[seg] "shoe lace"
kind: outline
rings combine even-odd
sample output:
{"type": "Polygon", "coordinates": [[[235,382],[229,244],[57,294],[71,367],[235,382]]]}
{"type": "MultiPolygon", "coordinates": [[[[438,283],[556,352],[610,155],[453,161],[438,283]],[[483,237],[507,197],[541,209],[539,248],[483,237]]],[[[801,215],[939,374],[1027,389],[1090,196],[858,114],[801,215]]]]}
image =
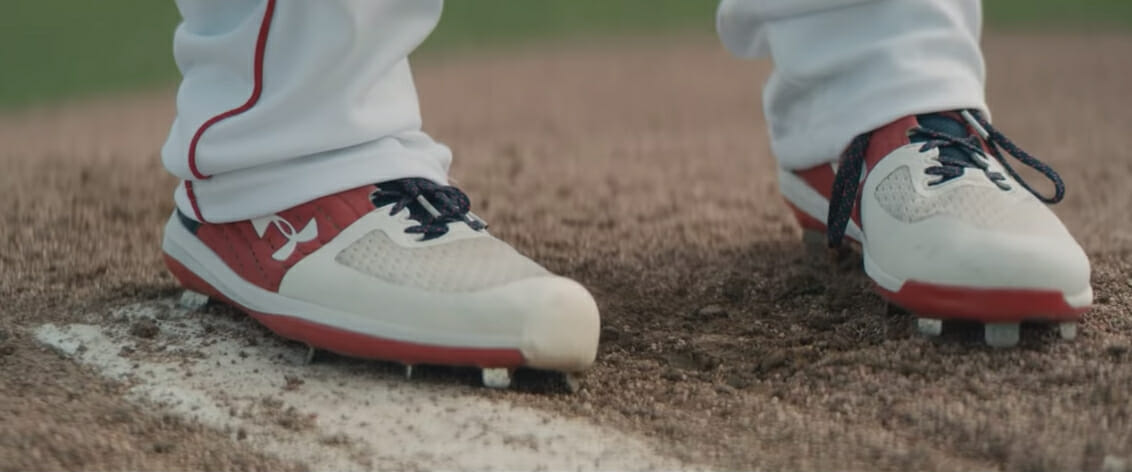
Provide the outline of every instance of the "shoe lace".
{"type": "MultiPolygon", "coordinates": [[[[1003,174],[991,170],[980,145],[985,142],[992,155],[1013,179],[1041,201],[1048,204],[1056,204],[1064,198],[1065,186],[1059,174],[1049,166],[1021,149],[996,129],[976,110],[962,110],[958,114],[976,131],[977,135],[958,136],[919,126],[909,131],[910,136],[925,138],[920,148],[921,152],[936,148],[952,147],[961,151],[956,153],[940,153],[938,160],[940,165],[927,168],[925,174],[940,176],[939,180],[933,181],[928,185],[937,185],[963,175],[967,168],[979,169],[1002,190],[1010,190],[1010,186],[1003,174]],[[1003,155],[1003,150],[1013,158],[1042,174],[1054,184],[1055,189],[1053,197],[1044,196],[1027,183],[1009,163],[1003,155]]],[[[840,247],[850,218],[858,200],[861,180],[871,133],[864,133],[854,138],[840,157],[837,173],[834,180],[827,222],[828,244],[830,248],[840,247]]]]}
{"type": "Polygon", "coordinates": [[[423,235],[422,241],[432,239],[448,234],[450,223],[463,222],[476,231],[484,230],[488,226],[483,220],[470,212],[470,201],[466,194],[454,186],[444,186],[423,178],[406,178],[379,183],[377,189],[371,196],[371,200],[377,208],[392,204],[389,215],[395,215],[404,210],[408,209],[411,218],[420,224],[404,229],[406,233],[423,235]]]}

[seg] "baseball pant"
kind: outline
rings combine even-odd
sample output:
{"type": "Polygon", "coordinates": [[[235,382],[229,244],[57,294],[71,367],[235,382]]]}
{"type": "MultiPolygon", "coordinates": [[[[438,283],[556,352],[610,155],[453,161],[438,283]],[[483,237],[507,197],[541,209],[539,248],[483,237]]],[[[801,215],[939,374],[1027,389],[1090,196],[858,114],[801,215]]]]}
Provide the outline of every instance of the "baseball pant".
{"type": "MultiPolygon", "coordinates": [[[[231,222],[270,214],[328,194],[376,182],[407,177],[421,177],[446,184],[451,151],[421,131],[421,117],[407,56],[428,36],[440,18],[443,0],[176,0],[183,19],[174,38],[175,60],[184,77],[177,94],[177,116],[161,154],[166,168],[183,181],[174,194],[179,210],[205,222],[231,222]]],[[[979,0],[723,0],[717,13],[717,29],[724,46],[742,58],[772,58],[775,67],[762,92],[772,148],[781,166],[795,170],[834,160],[854,136],[908,114],[959,108],[985,109],[984,66],[978,43],[981,21],[979,0]]]]}

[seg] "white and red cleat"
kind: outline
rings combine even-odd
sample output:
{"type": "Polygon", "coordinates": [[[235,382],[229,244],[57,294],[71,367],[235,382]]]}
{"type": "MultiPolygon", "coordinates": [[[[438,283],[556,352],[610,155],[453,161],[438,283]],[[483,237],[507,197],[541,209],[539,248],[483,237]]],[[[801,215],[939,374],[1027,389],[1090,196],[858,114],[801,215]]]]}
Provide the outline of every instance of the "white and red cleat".
{"type": "MultiPolygon", "coordinates": [[[[166,226],[163,247],[168,268],[187,289],[233,305],[283,337],[344,355],[405,363],[483,367],[486,378],[521,366],[569,373],[587,369],[595,359],[599,333],[599,313],[593,297],[578,282],[552,274],[488,233],[484,224],[470,212],[466,195],[453,187],[440,186],[423,179],[403,179],[341,192],[262,218],[225,224],[201,223],[176,212],[166,226]]],[[[489,384],[506,384],[496,379],[489,384]]]]}
{"type": "Polygon", "coordinates": [[[943,320],[969,320],[986,323],[986,342],[993,346],[1012,346],[1018,342],[1018,324],[1024,321],[1059,322],[1063,338],[1075,337],[1077,320],[1091,307],[1092,299],[1089,259],[1055,214],[1044,203],[1057,203],[1065,191],[1055,171],[1024,152],[991,127],[977,112],[964,110],[906,117],[856,138],[837,163],[792,172],[780,170],[780,185],[785,198],[805,231],[827,233],[830,248],[849,240],[861,243],[865,271],[885,299],[921,317],[917,326],[926,334],[939,335],[943,320]],[[1002,150],[1046,175],[1056,186],[1056,195],[1046,199],[1027,185],[1006,163],[1002,150]]]}

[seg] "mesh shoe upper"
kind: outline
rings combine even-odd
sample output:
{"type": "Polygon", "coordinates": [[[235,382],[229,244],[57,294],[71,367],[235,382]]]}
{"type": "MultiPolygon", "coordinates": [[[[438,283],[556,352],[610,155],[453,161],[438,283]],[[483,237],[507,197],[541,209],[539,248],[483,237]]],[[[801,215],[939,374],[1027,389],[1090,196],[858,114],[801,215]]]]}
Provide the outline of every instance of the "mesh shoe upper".
{"type": "Polygon", "coordinates": [[[944,189],[929,198],[916,191],[909,167],[905,166],[897,169],[884,178],[875,188],[873,194],[879,206],[895,219],[908,223],[918,222],[935,216],[948,215],[960,219],[966,223],[983,229],[1037,236],[1056,236],[1062,233],[1061,226],[1051,219],[1057,220],[1046,206],[1026,192],[1004,192],[1000,189],[981,186],[956,186],[944,189]]]}
{"type": "Polygon", "coordinates": [[[530,277],[550,275],[548,271],[496,238],[485,235],[481,237],[462,239],[442,244],[417,247],[405,247],[393,241],[381,230],[375,230],[362,237],[337,255],[335,260],[340,264],[397,285],[404,285],[433,291],[456,292],[477,290],[500,285],[530,277]]]}
{"type": "MultiPolygon", "coordinates": [[[[981,141],[979,128],[994,130],[978,117],[965,116],[968,126],[959,126],[963,118],[957,113],[933,121],[919,117],[905,118],[855,140],[840,166],[831,200],[830,221],[844,224],[855,204],[859,203],[866,273],[883,289],[896,294],[907,282],[982,290],[1011,288],[1057,292],[1075,300],[1075,306],[1088,303],[1090,267],[1086,255],[1054,213],[1040,199],[1044,198],[1016,176],[995,146],[1011,147],[1011,155],[1046,174],[1058,189],[1052,200],[1060,199],[1065,191],[1057,174],[997,134],[993,140],[981,141]]],[[[831,235],[841,240],[836,228],[830,225],[831,235]]],[[[932,309],[947,311],[947,306],[932,309]]]]}
{"type": "Polygon", "coordinates": [[[1059,175],[1051,168],[1019,148],[994,128],[975,110],[961,110],[957,112],[938,113],[903,118],[877,130],[855,137],[839,160],[839,169],[833,183],[827,222],[829,244],[833,247],[840,245],[847,225],[861,198],[863,178],[874,181],[876,177],[875,167],[893,153],[909,154],[908,167],[888,166],[874,190],[882,194],[873,196],[890,215],[900,221],[913,222],[944,212],[957,216],[966,223],[985,228],[1002,228],[1004,221],[1038,225],[1028,228],[1039,232],[1052,230],[1051,234],[1066,234],[1053,213],[1034,205],[1038,199],[1046,203],[1056,203],[1063,198],[1065,189],[1059,175]],[[1002,150],[1024,164],[1044,174],[1055,186],[1055,196],[1045,197],[1024,181],[1003,156],[1002,150]],[[1029,192],[1029,198],[1019,195],[1019,188],[1029,192]],[[922,192],[916,192],[917,184],[922,181],[922,192]],[[917,149],[901,151],[905,146],[917,149]]]}

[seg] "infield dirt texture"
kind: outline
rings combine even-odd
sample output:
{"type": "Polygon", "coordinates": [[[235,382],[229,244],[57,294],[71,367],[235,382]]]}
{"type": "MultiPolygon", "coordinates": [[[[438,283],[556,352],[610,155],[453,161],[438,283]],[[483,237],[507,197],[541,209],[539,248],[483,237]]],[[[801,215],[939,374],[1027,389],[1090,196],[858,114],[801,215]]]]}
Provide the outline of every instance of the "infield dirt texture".
{"type": "MultiPolygon", "coordinates": [[[[1017,349],[993,350],[981,345],[978,329],[932,341],[916,336],[910,317],[889,315],[859,269],[836,274],[827,266],[808,262],[795,225],[778,194],[758,98],[767,65],[734,60],[708,35],[540,48],[537,52],[477,53],[425,59],[415,65],[427,130],[456,151],[454,177],[498,235],[550,269],[579,280],[595,293],[605,320],[598,362],[575,395],[483,390],[467,372],[432,371],[408,381],[396,366],[328,358],[306,368],[279,361],[289,374],[267,380],[272,387],[215,422],[194,419],[194,411],[137,394],[146,376],[116,376],[111,368],[152,370],[151,378],[191,379],[265,360],[256,353],[300,352],[224,307],[189,315],[160,312],[178,292],[160,261],[159,241],[175,181],[162,170],[157,153],[173,113],[171,90],[0,114],[0,269],[0,470],[293,470],[325,468],[329,456],[286,454],[278,445],[297,438],[322,451],[339,449],[350,467],[425,469],[462,464],[446,447],[468,440],[512,447],[536,464],[571,453],[559,448],[580,436],[608,434],[614,448],[583,468],[673,467],[780,470],[1132,470],[1132,145],[1131,35],[991,34],[985,41],[995,122],[1009,137],[1056,168],[1066,180],[1069,197],[1055,209],[1092,257],[1096,302],[1074,342],[1062,342],[1051,329],[1028,329],[1017,349]],[[477,411],[520,409],[546,421],[522,431],[498,431],[489,414],[479,419],[485,435],[455,435],[431,455],[418,449],[384,450],[358,439],[366,430],[323,435],[335,418],[311,414],[303,397],[345,371],[391,393],[457,399],[477,411]],[[67,330],[78,343],[45,345],[45,329],[67,330]],[[141,307],[159,307],[154,325],[131,314],[141,307]],[[191,344],[179,353],[210,365],[159,362],[191,344]],[[127,348],[113,353],[93,341],[101,335],[127,348]],[[565,423],[565,438],[542,437],[540,431],[565,423]],[[235,346],[221,355],[212,345],[235,346]]],[[[411,436],[438,418],[458,415],[454,409],[368,419],[374,435],[411,436]]],[[[529,468],[481,457],[469,446],[468,463],[529,468]]]]}

